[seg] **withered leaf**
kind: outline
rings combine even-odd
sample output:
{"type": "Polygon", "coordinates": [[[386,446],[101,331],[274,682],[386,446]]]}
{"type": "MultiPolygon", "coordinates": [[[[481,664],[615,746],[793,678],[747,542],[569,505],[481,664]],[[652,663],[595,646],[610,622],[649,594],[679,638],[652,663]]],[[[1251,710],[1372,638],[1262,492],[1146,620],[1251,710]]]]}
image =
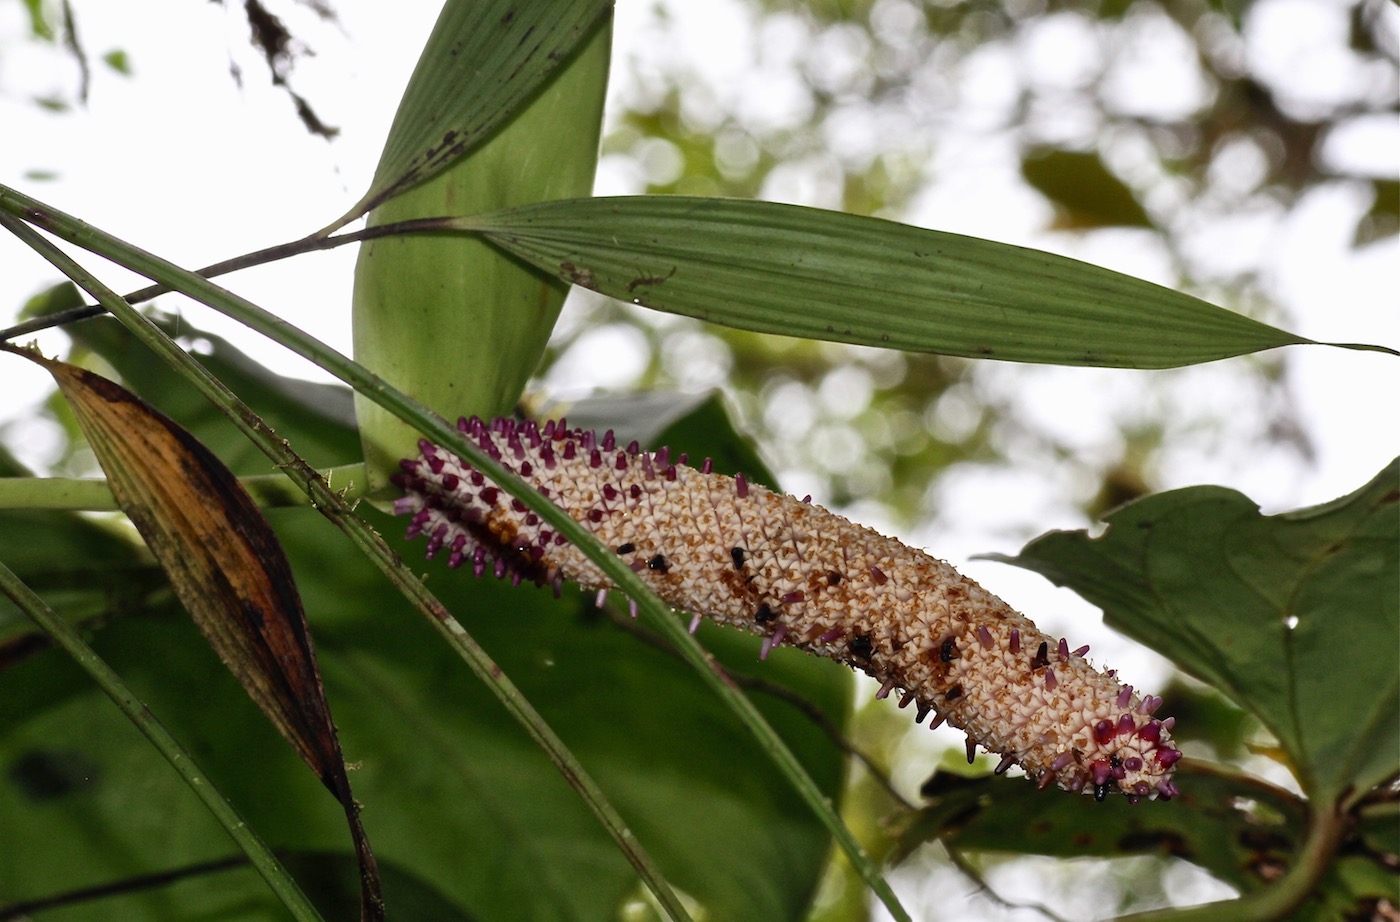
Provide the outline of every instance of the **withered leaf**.
{"type": "Polygon", "coordinates": [[[361,864],[362,919],[381,919],[383,910],[376,864],[359,818],[299,595],[285,553],[261,511],[227,467],[188,432],[120,385],[75,366],[22,352],[52,373],[106,474],[112,492],[168,576],[173,589],[215,651],[252,698],[344,807],[361,864]]]}

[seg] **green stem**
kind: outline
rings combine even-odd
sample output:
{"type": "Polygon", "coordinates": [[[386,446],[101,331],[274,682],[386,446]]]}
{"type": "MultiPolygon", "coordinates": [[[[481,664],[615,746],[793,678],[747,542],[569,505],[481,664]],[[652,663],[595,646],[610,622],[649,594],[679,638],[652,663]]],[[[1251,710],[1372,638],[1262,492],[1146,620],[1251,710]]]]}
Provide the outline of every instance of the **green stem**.
{"type": "MultiPolygon", "coordinates": [[[[451,218],[420,218],[370,227],[330,237],[312,236],[258,250],[212,264],[195,271],[202,277],[211,278],[243,269],[266,264],[300,254],[331,249],[348,244],[401,234],[437,232],[457,229],[457,222],[451,218]]],[[[0,341],[13,339],[51,328],[105,315],[108,309],[99,303],[86,305],[40,316],[0,330],[0,341]]],[[[154,284],[127,294],[122,298],[129,304],[141,303],[173,290],[169,285],[154,284]]]]}
{"type": "Polygon", "coordinates": [[[187,752],[127,686],[121,678],[83,639],[71,624],[59,616],[6,566],[0,562],[0,590],[22,610],[88,674],[169,763],[211,812],[294,918],[303,922],[319,922],[322,918],[275,856],[220,793],[187,752]]]}
{"type": "MultiPolygon", "coordinates": [[[[835,839],[866,882],[897,921],[910,919],[872,859],[867,855],[797,759],[745,695],[724,682],[722,669],[670,610],[622,560],[559,507],[479,449],[451,425],[358,364],[259,307],[197,275],[109,235],[10,188],[0,185],[0,209],[52,232],[59,237],[168,286],[244,324],[310,360],[417,429],[421,434],[461,457],[512,494],[579,549],[656,623],[659,629],[756,738],[835,839]]],[[[145,320],[123,303],[126,312],[145,320]]]]}
{"type": "Polygon", "coordinates": [[[1293,917],[1295,911],[1310,897],[1316,894],[1317,884],[1330,867],[1348,827],[1347,816],[1335,809],[1312,809],[1306,837],[1287,872],[1274,883],[1234,900],[1214,902],[1181,909],[1163,909],[1121,917],[1117,922],[1266,922],[1293,917]]]}
{"type": "Polygon", "coordinates": [[[0,209],[0,224],[36,250],[118,318],[132,333],[201,392],[310,497],[312,504],[346,534],[429,619],[541,747],[598,818],[672,919],[687,920],[691,918],[657,867],[604,794],[565,745],[496,664],[367,523],[353,512],[346,500],[279,437],[251,409],[150,320],[138,312],[45,238],[7,213],[0,209]]]}
{"type": "MultiPolygon", "coordinates": [[[[119,508],[104,478],[0,477],[0,509],[60,510],[69,511],[115,511],[119,508]]],[[[307,495],[281,474],[243,476],[238,480],[262,508],[294,507],[307,505],[307,495]]],[[[366,482],[363,462],[327,468],[320,475],[349,502],[358,498],[366,482]]]]}

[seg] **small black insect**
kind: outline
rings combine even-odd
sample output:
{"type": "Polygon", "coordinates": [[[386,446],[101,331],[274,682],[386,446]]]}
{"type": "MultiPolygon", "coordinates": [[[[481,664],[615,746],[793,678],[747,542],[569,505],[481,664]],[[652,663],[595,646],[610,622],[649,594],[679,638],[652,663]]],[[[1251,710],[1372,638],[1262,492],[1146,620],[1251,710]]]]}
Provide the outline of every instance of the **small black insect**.
{"type": "Polygon", "coordinates": [[[664,574],[669,570],[671,563],[663,554],[657,554],[650,559],[647,563],[648,568],[664,574]]]}
{"type": "Polygon", "coordinates": [[[744,548],[736,546],[732,548],[730,552],[734,567],[737,570],[742,569],[746,556],[746,552],[744,548]]]}
{"type": "Polygon", "coordinates": [[[767,603],[763,603],[759,607],[754,616],[755,623],[762,624],[772,620],[776,617],[775,613],[767,603]]]}
{"type": "Polygon", "coordinates": [[[636,549],[635,545],[631,542],[627,542],[620,545],[616,548],[616,554],[623,555],[633,553],[636,549]]]}

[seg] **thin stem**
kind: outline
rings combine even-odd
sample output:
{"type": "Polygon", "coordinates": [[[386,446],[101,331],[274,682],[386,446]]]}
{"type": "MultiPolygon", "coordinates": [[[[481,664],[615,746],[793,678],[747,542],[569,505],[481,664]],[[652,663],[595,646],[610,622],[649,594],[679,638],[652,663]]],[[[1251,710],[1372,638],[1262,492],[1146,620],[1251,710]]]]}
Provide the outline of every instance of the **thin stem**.
{"type": "Polygon", "coordinates": [[[130,877],[104,884],[70,890],[44,897],[0,905],[0,922],[11,922],[28,919],[39,912],[77,905],[111,897],[164,887],[178,881],[244,867],[249,863],[245,857],[236,855],[164,871],[130,877]]]}
{"type": "Polygon", "coordinates": [[[0,224],[16,234],[107,308],[137,337],[201,392],[310,497],[312,504],[346,534],[429,619],[526,730],[585,801],[671,917],[680,921],[691,918],[657,867],[603,793],[555,733],[498,666],[363,519],[355,515],[342,496],[331,490],[324,480],[231,391],[156,326],[51,243],[7,213],[0,213],[0,224]]]}
{"type": "MultiPolygon", "coordinates": [[[[71,511],[115,511],[119,508],[104,478],[0,477],[0,509],[60,510],[71,511]]],[[[307,495],[282,474],[240,476],[239,481],[258,505],[264,508],[295,507],[307,505],[307,495]]],[[[320,475],[347,501],[353,501],[359,497],[366,483],[364,463],[355,463],[325,469],[320,475]]]]}
{"type": "Polygon", "coordinates": [[[59,616],[6,566],[0,562],[0,590],[22,610],[89,675],[170,764],[211,812],[229,836],[244,853],[280,901],[299,922],[320,922],[322,918],[275,856],[217,789],[193,759],[128,687],[121,678],[82,638],[75,627],[59,616]]]}
{"type": "Polygon", "coordinates": [[[865,881],[897,921],[910,919],[887,882],[797,759],[748,698],[724,682],[720,666],[631,568],[578,522],[504,466],[489,457],[442,418],[405,395],[362,366],[254,304],[196,275],[0,184],[0,209],[53,232],[59,237],[171,287],[252,328],[320,366],[454,454],[465,459],[534,512],[582,552],[648,615],[686,660],[756,738],[848,856],[865,881]]]}
{"type": "MultiPolygon", "coordinates": [[[[300,254],[336,248],[343,245],[399,234],[441,232],[458,230],[453,218],[421,218],[379,225],[330,237],[312,236],[258,250],[212,264],[196,271],[202,277],[211,278],[243,269],[259,266],[300,254]]],[[[0,342],[107,314],[108,308],[98,303],[59,311],[29,320],[0,330],[0,342]]],[[[165,284],[154,284],[124,295],[123,300],[132,305],[144,302],[175,290],[165,284]]]]}

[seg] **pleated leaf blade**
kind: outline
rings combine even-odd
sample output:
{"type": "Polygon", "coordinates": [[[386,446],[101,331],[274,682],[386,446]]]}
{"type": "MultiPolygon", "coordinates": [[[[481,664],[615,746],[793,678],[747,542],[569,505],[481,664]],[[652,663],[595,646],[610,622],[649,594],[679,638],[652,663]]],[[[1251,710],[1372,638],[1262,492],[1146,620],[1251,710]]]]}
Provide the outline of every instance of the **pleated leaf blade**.
{"type": "Polygon", "coordinates": [[[921,352],[1035,363],[1165,369],[1312,341],[1161,286],[1055,254],[868,217],[767,202],[672,196],[641,196],[551,201],[461,219],[457,226],[478,233],[504,250],[567,281],[634,304],[747,330],[921,352]]]}
{"type": "Polygon", "coordinates": [[[602,17],[612,9],[612,0],[517,0],[508,4],[463,0],[447,0],[398,108],[371,185],[359,202],[333,228],[349,222],[402,191],[432,177],[480,145],[517,113],[568,59],[602,17]]]}

